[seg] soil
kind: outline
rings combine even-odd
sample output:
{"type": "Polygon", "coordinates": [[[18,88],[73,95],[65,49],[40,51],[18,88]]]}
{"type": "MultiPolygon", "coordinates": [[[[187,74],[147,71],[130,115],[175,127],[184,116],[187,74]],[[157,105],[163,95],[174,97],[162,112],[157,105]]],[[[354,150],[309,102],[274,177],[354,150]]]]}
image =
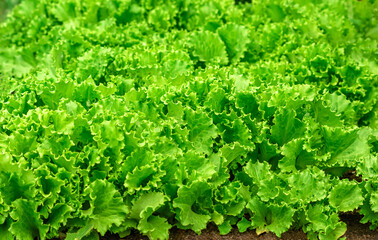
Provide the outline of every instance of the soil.
{"type": "MultiPolygon", "coordinates": [[[[199,235],[190,230],[181,230],[173,227],[170,232],[170,240],[276,240],[281,239],[286,240],[303,240],[307,239],[306,235],[301,231],[290,230],[284,234],[279,238],[272,233],[265,233],[258,236],[255,231],[249,231],[242,233],[238,232],[237,228],[235,228],[228,234],[223,236],[219,234],[217,227],[214,225],[208,225],[210,226],[199,235]]],[[[353,214],[344,214],[339,217],[347,224],[347,231],[345,236],[347,240],[378,240],[378,229],[373,231],[369,229],[369,224],[361,224],[360,221],[362,216],[355,213],[353,214]]],[[[148,240],[148,238],[135,231],[130,236],[121,239],[114,235],[105,235],[101,240],[148,240]]]]}
{"type": "Polygon", "coordinates": [[[349,171],[345,172],[341,178],[342,179],[347,179],[351,181],[356,180],[354,181],[361,182],[362,182],[362,177],[357,175],[357,171],[355,170],[347,170],[349,171]]]}

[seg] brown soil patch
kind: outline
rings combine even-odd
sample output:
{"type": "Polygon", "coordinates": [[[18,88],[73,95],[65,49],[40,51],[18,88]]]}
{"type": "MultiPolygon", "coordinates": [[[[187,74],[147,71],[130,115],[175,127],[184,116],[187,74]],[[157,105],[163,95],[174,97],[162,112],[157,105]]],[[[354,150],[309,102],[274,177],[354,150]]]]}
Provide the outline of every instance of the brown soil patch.
{"type": "Polygon", "coordinates": [[[357,171],[355,170],[347,170],[349,171],[345,172],[341,178],[342,179],[356,180],[358,182],[362,182],[362,178],[361,176],[357,176],[357,171]]]}

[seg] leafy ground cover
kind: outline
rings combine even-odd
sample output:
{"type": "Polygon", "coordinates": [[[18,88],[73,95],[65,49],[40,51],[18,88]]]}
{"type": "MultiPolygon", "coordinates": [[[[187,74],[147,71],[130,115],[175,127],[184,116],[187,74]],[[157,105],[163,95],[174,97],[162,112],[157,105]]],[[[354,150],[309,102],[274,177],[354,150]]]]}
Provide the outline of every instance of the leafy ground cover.
{"type": "MultiPolygon", "coordinates": [[[[170,236],[169,240],[243,240],[290,240],[297,239],[301,240],[307,239],[306,235],[303,231],[295,229],[291,229],[282,234],[279,239],[274,233],[268,232],[263,234],[257,235],[255,231],[251,230],[241,233],[239,232],[237,228],[233,228],[227,235],[220,235],[217,227],[213,224],[209,224],[206,229],[201,232],[200,236],[190,230],[183,230],[175,228],[176,227],[170,229],[170,236]]],[[[361,215],[353,214],[341,214],[340,219],[347,224],[347,230],[344,235],[349,240],[363,240],[378,239],[378,231],[374,231],[370,230],[368,224],[362,224],[358,222],[361,220],[361,215]]],[[[107,234],[101,239],[108,240],[148,240],[148,237],[141,235],[135,231],[127,237],[121,239],[115,235],[107,234]]]]}
{"type": "Polygon", "coordinates": [[[0,27],[0,80],[6,87],[0,98],[0,236],[4,239],[50,239],[63,234],[68,239],[96,239],[111,232],[123,238],[136,230],[152,239],[168,239],[170,228],[190,229],[198,234],[210,224],[217,225],[220,234],[228,234],[235,225],[241,233],[253,228],[258,233],[271,232],[278,236],[291,229],[301,229],[309,239],[339,239],[346,232],[346,225],[339,217],[342,213],[356,211],[362,216],[361,222],[369,224],[371,229],[378,228],[377,93],[377,21],[378,1],[290,1],[286,1],[176,0],[163,1],[145,0],[57,0],[49,1],[25,0],[11,11],[0,27]]]}

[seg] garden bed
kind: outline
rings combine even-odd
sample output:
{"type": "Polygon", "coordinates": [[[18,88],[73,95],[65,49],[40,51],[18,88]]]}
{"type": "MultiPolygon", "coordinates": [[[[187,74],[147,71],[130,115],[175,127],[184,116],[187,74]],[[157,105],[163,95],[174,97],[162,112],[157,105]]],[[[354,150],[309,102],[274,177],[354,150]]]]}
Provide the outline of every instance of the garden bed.
{"type": "MultiPolygon", "coordinates": [[[[366,230],[378,228],[378,73],[376,54],[378,35],[378,1],[278,0],[241,1],[227,0],[24,0],[10,11],[1,11],[0,15],[8,15],[0,25],[0,237],[6,239],[29,240],[41,239],[92,240],[117,238],[162,240],[167,239],[318,239],[337,240],[345,236],[350,239],[376,238],[376,231],[366,230]]],[[[6,7],[14,6],[19,0],[6,0],[6,7]]]]}
{"type": "MultiPolygon", "coordinates": [[[[275,240],[280,239],[285,240],[302,240],[307,239],[306,234],[299,230],[290,230],[286,232],[279,238],[275,234],[269,233],[264,233],[258,236],[255,231],[248,231],[241,234],[236,227],[228,235],[220,235],[216,225],[210,225],[199,235],[198,235],[192,231],[173,228],[170,232],[170,240],[256,240],[275,240]]],[[[345,236],[347,240],[371,240],[378,239],[378,230],[369,230],[369,224],[365,224],[359,223],[362,217],[357,214],[343,214],[339,217],[348,225],[347,230],[344,236],[345,236]]],[[[101,239],[105,240],[148,240],[148,238],[135,231],[129,236],[124,238],[120,238],[114,235],[108,234],[101,239]]]]}

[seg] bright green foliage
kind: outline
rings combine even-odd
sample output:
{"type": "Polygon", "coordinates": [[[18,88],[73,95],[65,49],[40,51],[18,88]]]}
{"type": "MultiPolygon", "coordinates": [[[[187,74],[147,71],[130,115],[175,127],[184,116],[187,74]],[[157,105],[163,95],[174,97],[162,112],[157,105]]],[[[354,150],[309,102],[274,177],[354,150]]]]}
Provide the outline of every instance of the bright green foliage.
{"type": "Polygon", "coordinates": [[[89,199],[90,208],[85,210],[84,215],[88,215],[88,217],[93,223],[93,228],[103,235],[106,233],[113,224],[119,226],[123,221],[128,213],[128,209],[119,193],[115,190],[113,185],[111,183],[100,180],[97,180],[89,185],[89,188],[85,189],[84,194],[86,194],[89,199]]]}
{"type": "Polygon", "coordinates": [[[202,229],[206,228],[207,223],[210,219],[209,214],[204,213],[209,213],[207,209],[211,209],[212,205],[212,195],[211,190],[206,183],[198,182],[193,182],[190,187],[184,187],[180,188],[178,192],[178,196],[173,202],[173,207],[177,208],[179,213],[180,219],[180,223],[184,226],[188,226],[199,234],[202,229]]]}
{"type": "Polygon", "coordinates": [[[359,207],[362,203],[364,198],[363,198],[361,189],[355,184],[343,181],[334,186],[330,193],[329,198],[330,205],[340,210],[341,211],[351,211],[359,207]]]}
{"type": "Polygon", "coordinates": [[[217,224],[220,234],[228,234],[234,226],[242,232],[255,229],[260,233],[271,231],[278,236],[291,228],[302,229],[310,239],[338,239],[343,237],[347,226],[338,218],[341,212],[358,211],[363,217],[361,222],[370,224],[371,229],[378,228],[378,132],[377,101],[378,97],[377,22],[378,1],[336,0],[332,1],[274,0],[237,1],[231,0],[24,0],[11,11],[0,27],[0,239],[53,239],[64,233],[68,239],[97,239],[109,232],[125,237],[135,229],[152,239],[168,239],[170,228],[192,229],[199,234],[211,223],[217,224]],[[346,174],[355,172],[356,178],[345,178],[346,174]]]}
{"type": "Polygon", "coordinates": [[[283,206],[271,205],[267,203],[263,203],[256,198],[254,198],[247,204],[246,208],[250,210],[252,213],[251,223],[253,228],[255,228],[258,233],[266,232],[267,231],[271,231],[275,233],[280,237],[281,233],[287,231],[292,224],[294,209],[284,205],[283,206]]]}
{"type": "Polygon", "coordinates": [[[220,65],[226,64],[228,62],[227,57],[226,48],[225,50],[225,45],[217,34],[207,31],[202,31],[198,32],[195,32],[192,36],[189,42],[190,42],[193,48],[193,55],[199,59],[199,61],[203,61],[206,63],[220,65]]]}
{"type": "Polygon", "coordinates": [[[219,35],[226,46],[227,53],[231,62],[234,63],[238,61],[242,58],[244,53],[247,49],[247,44],[250,42],[249,37],[249,33],[246,27],[232,23],[221,26],[218,30],[219,35]]]}
{"type": "Polygon", "coordinates": [[[14,211],[11,212],[10,215],[15,222],[14,222],[9,229],[10,232],[16,236],[16,238],[21,239],[32,240],[38,238],[45,239],[46,233],[48,230],[48,226],[43,224],[40,215],[36,214],[36,202],[30,202],[24,199],[17,199],[13,204],[14,211]]]}

